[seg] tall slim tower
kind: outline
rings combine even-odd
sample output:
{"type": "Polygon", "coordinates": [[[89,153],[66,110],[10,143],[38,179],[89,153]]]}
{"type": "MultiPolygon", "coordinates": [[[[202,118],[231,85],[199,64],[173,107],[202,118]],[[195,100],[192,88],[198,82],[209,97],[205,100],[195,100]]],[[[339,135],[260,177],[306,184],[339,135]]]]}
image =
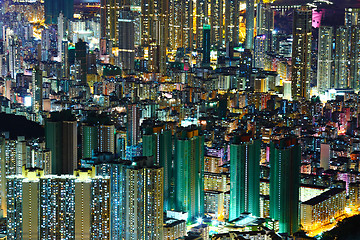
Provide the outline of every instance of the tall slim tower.
{"type": "Polygon", "coordinates": [[[51,117],[45,121],[45,134],[46,148],[51,149],[51,162],[52,160],[51,168],[52,166],[51,173],[54,174],[68,174],[73,172],[78,167],[77,150],[77,122],[75,117],[68,111],[61,112],[54,112],[51,117]]]}
{"type": "Polygon", "coordinates": [[[225,42],[228,47],[228,43],[232,43],[232,46],[238,46],[239,42],[239,19],[240,5],[240,1],[238,0],[228,0],[230,1],[225,1],[225,42]]]}
{"type": "Polygon", "coordinates": [[[118,24],[120,7],[120,1],[118,0],[101,0],[100,19],[100,33],[101,38],[104,38],[108,40],[112,40],[113,46],[117,46],[119,39],[119,29],[118,24]]]}
{"type": "Polygon", "coordinates": [[[218,47],[222,47],[223,45],[223,32],[224,26],[223,21],[224,13],[224,9],[223,5],[224,5],[223,0],[212,0],[210,6],[211,7],[210,24],[212,29],[211,34],[211,45],[218,47]]]}
{"type": "Polygon", "coordinates": [[[300,177],[301,153],[301,148],[295,137],[290,137],[271,142],[270,147],[270,217],[279,221],[279,233],[287,233],[291,234],[299,230],[299,199],[300,177]]]}
{"type": "Polygon", "coordinates": [[[116,240],[120,240],[125,239],[126,231],[125,232],[126,222],[126,185],[127,181],[126,176],[126,170],[132,163],[127,161],[123,161],[121,162],[117,162],[103,163],[96,166],[96,174],[100,176],[106,177],[110,177],[110,227],[111,225],[110,234],[110,239],[116,240]]]}
{"type": "Polygon", "coordinates": [[[211,36],[211,29],[210,25],[205,24],[203,27],[203,42],[202,46],[203,52],[203,57],[202,62],[204,66],[209,66],[210,64],[210,58],[211,36]]]}
{"type": "Polygon", "coordinates": [[[332,53],[333,33],[333,29],[332,27],[324,26],[320,26],[319,31],[318,54],[317,78],[317,87],[319,92],[325,91],[330,88],[332,87],[331,81],[332,67],[332,53]]]}
{"type": "Polygon", "coordinates": [[[140,139],[140,110],[138,105],[136,104],[131,104],[127,106],[127,145],[129,146],[133,146],[138,144],[140,139]]]}
{"type": "Polygon", "coordinates": [[[196,18],[195,24],[196,44],[196,49],[200,49],[202,47],[203,39],[203,25],[206,24],[206,18],[208,18],[208,1],[204,0],[198,0],[200,1],[196,1],[196,6],[195,4],[196,11],[196,15],[193,17],[196,18]]]}
{"type": "Polygon", "coordinates": [[[359,91],[360,87],[360,27],[359,25],[355,25],[351,27],[351,32],[350,45],[351,43],[350,52],[350,71],[351,87],[359,91]]]}
{"type": "Polygon", "coordinates": [[[274,29],[274,12],[271,8],[270,4],[264,4],[262,0],[257,4],[256,15],[256,35],[265,35],[265,51],[271,51],[272,44],[273,40],[272,37],[272,33],[274,29]]]}
{"type": "Polygon", "coordinates": [[[164,211],[173,209],[174,207],[172,195],[174,178],[173,180],[172,155],[173,142],[172,139],[172,131],[164,124],[159,126],[155,125],[144,128],[144,133],[142,137],[143,147],[143,156],[154,157],[155,164],[161,167],[163,167],[164,171],[164,211]]]}
{"type": "Polygon", "coordinates": [[[87,75],[87,43],[80,39],[75,45],[75,58],[80,67],[80,79],[82,84],[86,84],[87,83],[86,79],[87,75]]]}
{"type": "Polygon", "coordinates": [[[134,26],[134,18],[132,13],[130,9],[126,8],[127,9],[120,10],[119,19],[119,59],[122,66],[122,69],[131,72],[134,70],[135,52],[135,43],[134,45],[135,40],[134,35],[135,37],[134,26]]]}
{"type": "Polygon", "coordinates": [[[260,147],[261,143],[260,139],[255,139],[250,135],[243,135],[241,136],[235,137],[234,141],[230,146],[230,215],[229,220],[235,219],[245,212],[250,213],[255,216],[259,216],[260,212],[260,161],[261,151],[260,147]]]}
{"type": "Polygon", "coordinates": [[[248,49],[253,49],[254,35],[254,23],[255,15],[254,4],[255,4],[254,0],[246,0],[246,33],[245,48],[248,49]]]}
{"type": "Polygon", "coordinates": [[[141,35],[142,33],[141,42],[142,46],[147,49],[148,53],[149,64],[150,70],[154,72],[165,73],[166,69],[166,50],[168,46],[169,26],[169,21],[168,17],[169,11],[169,1],[165,0],[142,0],[141,5],[141,35]]]}
{"type": "Polygon", "coordinates": [[[350,81],[349,76],[350,76],[349,72],[348,59],[350,49],[349,46],[349,40],[350,28],[343,26],[341,26],[336,29],[335,44],[334,68],[334,82],[335,88],[346,88],[350,87],[350,81]]]}
{"type": "Polygon", "coordinates": [[[126,225],[126,239],[152,240],[163,239],[163,168],[154,166],[148,162],[149,158],[145,157],[141,157],[134,160],[133,164],[126,169],[126,225]]]}
{"type": "Polygon", "coordinates": [[[304,7],[294,11],[293,24],[293,34],[292,57],[292,99],[305,98],[309,98],[309,90],[311,66],[311,48],[312,26],[312,11],[307,9],[304,7]]]}
{"type": "Polygon", "coordinates": [[[204,213],[204,182],[203,178],[204,166],[204,136],[199,135],[199,130],[195,129],[180,129],[175,139],[175,155],[174,159],[175,181],[175,210],[179,211],[188,212],[188,220],[191,221],[198,217],[201,217],[204,213]]]}
{"type": "Polygon", "coordinates": [[[97,126],[87,125],[83,124],[85,125],[82,125],[82,159],[87,158],[91,158],[93,155],[96,150],[97,152],[98,146],[98,131],[97,126]]]}
{"type": "Polygon", "coordinates": [[[33,111],[37,113],[42,111],[43,109],[43,80],[42,69],[41,71],[37,65],[33,70],[32,77],[32,101],[33,111]]]}
{"type": "Polygon", "coordinates": [[[101,152],[106,152],[114,154],[115,152],[115,126],[113,125],[101,125],[99,126],[98,137],[98,151],[101,152]]]}

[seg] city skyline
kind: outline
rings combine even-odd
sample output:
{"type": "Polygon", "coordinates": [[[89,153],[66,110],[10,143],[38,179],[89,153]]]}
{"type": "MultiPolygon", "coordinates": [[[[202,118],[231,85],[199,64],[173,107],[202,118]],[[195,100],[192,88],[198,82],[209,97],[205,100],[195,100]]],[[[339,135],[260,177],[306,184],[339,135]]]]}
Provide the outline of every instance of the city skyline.
{"type": "MultiPolygon", "coordinates": [[[[360,1],[313,0],[67,0],[2,0],[0,7],[0,239],[151,239],[155,240],[310,239],[335,239],[339,231],[347,229],[360,211],[360,1]]],[[[360,236],[356,228],[352,227],[343,234],[350,239],[360,236]]]]}

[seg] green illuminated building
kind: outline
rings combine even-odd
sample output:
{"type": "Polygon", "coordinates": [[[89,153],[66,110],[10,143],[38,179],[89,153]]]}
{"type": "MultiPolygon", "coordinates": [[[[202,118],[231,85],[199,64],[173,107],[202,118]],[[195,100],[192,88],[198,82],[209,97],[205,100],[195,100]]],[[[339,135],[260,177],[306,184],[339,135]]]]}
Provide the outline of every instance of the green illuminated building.
{"type": "Polygon", "coordinates": [[[59,112],[55,112],[51,113],[51,117],[45,121],[45,140],[47,149],[51,150],[51,174],[72,174],[74,170],[78,168],[77,147],[77,122],[75,117],[70,110],[59,112]]]}
{"type": "Polygon", "coordinates": [[[210,63],[210,49],[211,45],[210,40],[211,29],[210,25],[205,24],[203,27],[203,61],[202,61],[204,65],[209,65],[210,63]]]}
{"type": "Polygon", "coordinates": [[[300,223],[298,219],[299,213],[299,199],[300,177],[301,153],[301,148],[297,141],[296,137],[288,137],[283,139],[271,142],[270,145],[270,217],[279,221],[279,233],[287,233],[291,234],[299,230],[299,225],[300,223]]]}
{"type": "Polygon", "coordinates": [[[260,139],[255,139],[250,135],[242,135],[234,138],[233,142],[230,146],[230,212],[229,221],[233,220],[239,217],[244,212],[250,213],[255,216],[259,216],[260,212],[260,167],[261,145],[260,139]]]}
{"type": "Polygon", "coordinates": [[[82,158],[90,158],[93,156],[94,150],[95,152],[98,148],[98,130],[97,126],[87,125],[83,125],[82,128],[82,158]]]}
{"type": "Polygon", "coordinates": [[[142,136],[143,146],[143,155],[148,157],[153,156],[155,164],[161,167],[163,167],[164,171],[164,211],[174,209],[172,198],[173,199],[172,193],[173,191],[173,183],[174,181],[172,171],[172,148],[173,144],[172,139],[172,132],[169,128],[168,130],[166,125],[162,125],[158,126],[149,127],[144,129],[144,135],[142,136]]]}
{"type": "Polygon", "coordinates": [[[175,140],[174,172],[175,180],[175,210],[189,213],[188,214],[188,221],[192,221],[197,218],[203,216],[204,212],[204,177],[203,179],[204,171],[204,137],[199,135],[199,129],[184,128],[177,132],[175,140]]]}

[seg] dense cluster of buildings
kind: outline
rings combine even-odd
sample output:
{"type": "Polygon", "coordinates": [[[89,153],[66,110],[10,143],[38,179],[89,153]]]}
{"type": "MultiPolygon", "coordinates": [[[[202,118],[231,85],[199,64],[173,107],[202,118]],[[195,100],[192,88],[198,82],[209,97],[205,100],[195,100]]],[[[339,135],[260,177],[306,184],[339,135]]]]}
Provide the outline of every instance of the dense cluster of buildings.
{"type": "Polygon", "coordinates": [[[330,2],[297,1],[213,0],[102,0],[97,3],[80,2],[75,4],[73,0],[5,0],[0,3],[0,116],[17,116],[1,125],[17,124],[16,128],[0,128],[0,216],[6,220],[6,228],[0,230],[9,239],[139,239],[149,240],[202,239],[296,239],[302,229],[310,235],[349,215],[358,213],[360,205],[360,96],[360,8],[344,8],[337,24],[327,24],[325,10],[331,8],[330,2]],[[28,134],[34,128],[38,134],[28,134]]]}

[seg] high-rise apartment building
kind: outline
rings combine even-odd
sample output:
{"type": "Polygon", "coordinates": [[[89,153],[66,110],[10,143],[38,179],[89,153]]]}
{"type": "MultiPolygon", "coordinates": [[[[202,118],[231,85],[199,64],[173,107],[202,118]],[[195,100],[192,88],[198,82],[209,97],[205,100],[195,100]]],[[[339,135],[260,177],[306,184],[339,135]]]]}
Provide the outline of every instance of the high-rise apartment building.
{"type": "Polygon", "coordinates": [[[126,213],[125,222],[126,220],[125,239],[154,240],[163,239],[163,168],[155,166],[151,163],[151,158],[143,157],[139,157],[134,160],[131,166],[126,169],[126,203],[125,207],[126,213]]]}
{"type": "Polygon", "coordinates": [[[169,1],[163,0],[142,0],[141,5],[141,44],[147,53],[149,64],[149,70],[153,72],[165,73],[166,69],[166,50],[168,46],[169,26],[169,1]]]}
{"type": "Polygon", "coordinates": [[[7,235],[9,239],[100,239],[109,239],[110,227],[109,214],[110,216],[109,178],[105,177],[96,177],[94,169],[90,170],[75,171],[73,175],[44,175],[43,171],[36,169],[24,169],[22,175],[15,175],[8,177],[7,189],[8,189],[7,199],[8,219],[8,231],[7,235]]]}
{"type": "Polygon", "coordinates": [[[111,41],[112,41],[113,46],[117,46],[118,45],[119,37],[119,28],[118,24],[119,18],[119,12],[122,6],[121,5],[123,4],[121,0],[101,0],[100,5],[100,34],[101,38],[111,41]]]}
{"type": "MultiPolygon", "coordinates": [[[[205,21],[205,16],[207,16],[205,9],[207,5],[205,1],[197,1],[195,6],[197,11],[195,17],[193,14],[194,6],[193,1],[187,0],[170,0],[169,3],[169,44],[171,49],[175,50],[179,48],[189,49],[193,49],[194,37],[194,21],[197,16],[195,24],[201,24],[201,22],[205,21]]],[[[202,25],[196,25],[196,47],[201,46],[202,42],[202,25]]]]}
{"type": "Polygon", "coordinates": [[[140,109],[138,105],[136,104],[131,104],[127,106],[127,145],[129,146],[133,146],[138,144],[141,136],[140,135],[140,109]]]}
{"type": "Polygon", "coordinates": [[[333,86],[331,81],[332,77],[332,66],[333,60],[332,56],[333,40],[333,28],[326,26],[320,26],[319,31],[318,49],[317,82],[317,87],[319,92],[325,91],[333,86]]]}
{"type": "Polygon", "coordinates": [[[86,79],[87,75],[87,43],[80,39],[75,45],[75,58],[76,62],[79,66],[79,74],[78,72],[79,79],[76,80],[80,80],[82,84],[86,84],[87,83],[86,79]]]}
{"type": "Polygon", "coordinates": [[[254,25],[255,13],[255,9],[254,4],[255,6],[255,1],[253,0],[246,0],[246,31],[245,48],[248,49],[253,49],[254,45],[253,46],[254,38],[254,25]]]}
{"type": "Polygon", "coordinates": [[[202,53],[203,53],[202,60],[202,64],[205,66],[209,66],[210,64],[210,58],[211,40],[211,29],[210,25],[205,24],[203,27],[203,36],[202,53]]]}
{"type": "Polygon", "coordinates": [[[311,61],[311,48],[312,26],[312,11],[307,9],[304,6],[303,8],[294,10],[293,25],[293,34],[292,57],[292,99],[304,98],[308,98],[310,93],[309,85],[310,83],[311,61]]]}
{"type": "Polygon", "coordinates": [[[274,29],[274,12],[271,8],[270,4],[266,3],[265,3],[261,0],[260,1],[257,5],[256,14],[256,35],[265,35],[265,51],[270,51],[272,50],[272,46],[273,40],[272,33],[274,29]]]}
{"type": "Polygon", "coordinates": [[[351,27],[350,44],[350,52],[349,56],[350,66],[350,70],[351,88],[358,90],[360,89],[360,26],[358,25],[354,25],[351,27]]]}
{"type": "Polygon", "coordinates": [[[96,165],[96,174],[100,176],[106,177],[110,177],[110,224],[111,228],[110,231],[110,235],[111,239],[118,240],[125,239],[126,233],[125,229],[126,225],[126,220],[125,222],[126,214],[126,183],[127,185],[126,176],[126,168],[132,163],[124,161],[122,162],[112,162],[104,163],[96,165]]]}
{"type": "Polygon", "coordinates": [[[259,216],[260,212],[260,173],[261,139],[253,139],[253,136],[245,134],[247,135],[236,136],[230,146],[230,213],[229,220],[233,220],[239,217],[242,213],[247,212],[255,216],[259,216]]]}
{"type": "Polygon", "coordinates": [[[348,60],[350,47],[349,49],[349,40],[350,28],[343,26],[341,26],[336,29],[335,42],[334,68],[334,82],[335,88],[346,88],[350,87],[349,71],[348,60]]]}
{"type": "Polygon", "coordinates": [[[224,17],[224,1],[222,0],[213,0],[211,1],[210,2],[210,9],[211,7],[210,13],[211,13],[209,18],[210,20],[211,32],[210,31],[211,37],[211,45],[219,48],[223,46],[225,44],[223,43],[224,37],[223,31],[224,27],[223,21],[224,17]]]}
{"type": "Polygon", "coordinates": [[[198,129],[193,129],[190,128],[186,129],[180,129],[175,138],[174,174],[175,178],[175,210],[180,211],[187,212],[189,221],[202,216],[204,212],[204,181],[203,177],[204,167],[204,136],[201,136],[198,129]]]}
{"type": "Polygon", "coordinates": [[[206,21],[206,20],[209,16],[209,2],[205,0],[200,0],[195,2],[195,9],[196,15],[193,16],[195,20],[195,27],[194,25],[195,33],[195,37],[196,41],[195,48],[197,49],[201,49],[203,42],[203,25],[208,23],[206,21]]]}
{"type": "Polygon", "coordinates": [[[259,35],[255,37],[254,44],[254,65],[256,68],[260,68],[264,69],[265,65],[266,44],[266,35],[259,35]]]}
{"type": "Polygon", "coordinates": [[[360,25],[360,9],[358,8],[349,8],[345,9],[345,26],[350,27],[356,25],[360,25]]]}
{"type": "Polygon", "coordinates": [[[291,137],[284,138],[270,143],[270,217],[279,221],[279,233],[287,233],[291,234],[299,230],[299,199],[300,177],[301,153],[301,148],[296,138],[291,136],[291,137]]]}
{"type": "Polygon", "coordinates": [[[105,152],[114,154],[115,152],[115,126],[113,125],[100,125],[98,129],[98,151],[101,152],[105,152]]]}
{"type": "Polygon", "coordinates": [[[62,112],[54,112],[51,117],[45,121],[45,134],[46,148],[51,151],[51,162],[52,160],[51,168],[52,166],[51,173],[54,174],[68,174],[73,172],[78,167],[77,148],[77,122],[75,116],[72,115],[70,111],[64,111],[62,112]]]}
{"type": "Polygon", "coordinates": [[[39,67],[35,67],[33,70],[32,75],[32,101],[33,111],[36,112],[41,112],[43,109],[43,77],[42,70],[39,69],[39,67]]]}
{"type": "Polygon", "coordinates": [[[83,124],[85,125],[82,125],[82,158],[91,158],[93,155],[96,150],[97,152],[98,146],[98,130],[97,126],[87,125],[83,124]]]}
{"type": "Polygon", "coordinates": [[[232,43],[232,46],[237,46],[239,43],[239,23],[240,5],[240,1],[238,0],[228,0],[230,1],[225,1],[225,27],[224,25],[225,31],[225,43],[227,47],[229,43],[232,43]]]}
{"type": "Polygon", "coordinates": [[[164,211],[173,209],[173,197],[172,195],[174,178],[173,180],[172,155],[173,142],[172,137],[172,132],[166,124],[156,125],[145,127],[144,132],[142,137],[143,147],[143,156],[154,157],[154,161],[157,166],[163,167],[164,171],[164,211]]]}
{"type": "Polygon", "coordinates": [[[119,60],[123,70],[130,72],[134,71],[135,51],[135,28],[134,17],[132,11],[128,8],[120,10],[118,22],[119,22],[119,60]]]}

